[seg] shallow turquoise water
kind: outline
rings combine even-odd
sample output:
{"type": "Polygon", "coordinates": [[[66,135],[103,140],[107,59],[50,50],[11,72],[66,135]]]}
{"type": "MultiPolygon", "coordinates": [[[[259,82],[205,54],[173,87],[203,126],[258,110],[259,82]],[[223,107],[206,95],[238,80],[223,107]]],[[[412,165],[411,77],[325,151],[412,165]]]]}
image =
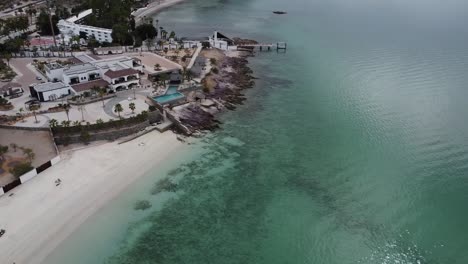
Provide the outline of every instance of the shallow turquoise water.
{"type": "Polygon", "coordinates": [[[183,97],[184,97],[184,95],[180,93],[176,92],[176,93],[165,94],[165,95],[154,97],[153,99],[157,102],[162,104],[167,103],[172,101],[177,100],[183,97]]]}
{"type": "MultiPolygon", "coordinates": [[[[115,224],[108,232],[121,234],[115,237],[98,232],[70,238],[50,263],[84,263],[79,259],[98,239],[102,246],[88,257],[86,263],[390,263],[468,263],[468,214],[466,208],[468,197],[468,133],[466,99],[468,95],[468,53],[467,4],[462,1],[379,1],[311,0],[241,0],[237,1],[195,0],[172,8],[158,16],[161,25],[185,36],[206,36],[216,28],[227,35],[270,41],[288,41],[287,53],[263,52],[250,60],[258,80],[256,87],[248,91],[248,102],[234,111],[222,115],[223,129],[207,136],[193,148],[200,152],[181,166],[174,165],[167,177],[176,184],[163,200],[155,199],[146,188],[136,186],[131,200],[148,196],[159,205],[142,214],[132,210],[131,204],[118,199],[111,205],[120,209],[102,211],[96,218],[102,217],[115,224]],[[287,10],[288,15],[272,15],[271,10],[287,10]]],[[[81,229],[92,230],[103,224],[91,219],[81,229]]],[[[153,174],[166,173],[155,168],[153,174]]],[[[151,174],[141,181],[151,181],[151,174]]]]}

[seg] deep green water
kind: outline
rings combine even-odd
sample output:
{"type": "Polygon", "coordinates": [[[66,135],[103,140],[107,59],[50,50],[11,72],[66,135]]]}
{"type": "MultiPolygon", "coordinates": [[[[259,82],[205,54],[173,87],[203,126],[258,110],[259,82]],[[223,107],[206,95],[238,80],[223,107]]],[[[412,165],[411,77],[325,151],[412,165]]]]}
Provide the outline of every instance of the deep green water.
{"type": "Polygon", "coordinates": [[[268,41],[288,41],[287,53],[260,53],[250,61],[258,79],[255,88],[248,91],[248,102],[237,110],[222,115],[223,129],[207,136],[195,146],[192,155],[179,165],[175,162],[164,169],[156,169],[132,188],[132,193],[123,195],[91,219],[54,254],[47,263],[175,263],[263,263],[267,264],[326,263],[336,264],[353,263],[417,264],[430,263],[468,263],[468,112],[467,106],[468,90],[468,10],[466,1],[404,0],[387,1],[303,0],[194,0],[174,7],[158,15],[161,25],[189,37],[207,36],[215,28],[229,35],[268,41]],[[166,192],[151,196],[152,175],[167,173],[169,179],[176,184],[176,193],[166,192]],[[136,199],[149,199],[156,205],[144,213],[132,211],[132,204],[136,199]],[[271,10],[288,10],[285,16],[272,15],[271,10]]]}

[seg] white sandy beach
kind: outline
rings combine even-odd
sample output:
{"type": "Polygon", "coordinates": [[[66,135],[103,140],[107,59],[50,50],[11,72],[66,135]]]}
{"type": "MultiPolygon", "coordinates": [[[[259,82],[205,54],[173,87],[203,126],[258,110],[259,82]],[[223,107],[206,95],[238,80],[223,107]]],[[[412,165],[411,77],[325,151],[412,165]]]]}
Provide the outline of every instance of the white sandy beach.
{"type": "Polygon", "coordinates": [[[0,263],[5,264],[28,264],[41,263],[53,250],[88,218],[124,190],[127,186],[159,164],[163,163],[181,151],[185,146],[176,139],[176,135],[169,131],[162,134],[152,132],[134,140],[120,145],[114,142],[62,154],[62,161],[27,183],[18,187],[3,197],[0,197],[0,228],[6,230],[6,234],[0,238],[0,263]],[[54,181],[58,178],[62,179],[62,184],[56,188],[54,181]],[[15,193],[10,198],[10,193],[15,193]]]}
{"type": "Polygon", "coordinates": [[[134,12],[133,14],[135,17],[137,21],[138,21],[143,18],[143,17],[152,15],[162,10],[163,9],[179,3],[184,1],[186,0],[156,0],[151,3],[145,8],[141,8],[134,12]]]}

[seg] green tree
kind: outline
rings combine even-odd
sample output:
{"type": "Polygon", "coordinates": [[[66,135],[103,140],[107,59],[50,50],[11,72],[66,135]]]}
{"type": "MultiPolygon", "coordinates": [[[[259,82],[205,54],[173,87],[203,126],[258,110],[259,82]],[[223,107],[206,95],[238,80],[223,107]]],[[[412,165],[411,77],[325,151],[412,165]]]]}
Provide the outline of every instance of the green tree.
{"type": "Polygon", "coordinates": [[[135,102],[134,104],[133,102],[129,104],[129,108],[132,110],[132,114],[134,114],[134,111],[136,108],[135,102]]]}
{"type": "Polygon", "coordinates": [[[149,39],[154,39],[157,35],[157,30],[153,25],[149,24],[143,24],[136,27],[134,33],[135,37],[138,37],[142,39],[143,41],[149,39]]]}
{"type": "MultiPolygon", "coordinates": [[[[37,18],[36,25],[37,29],[41,32],[42,35],[52,35],[52,30],[49,19],[49,15],[44,11],[46,10],[42,10],[37,18]]],[[[58,34],[59,30],[57,26],[59,19],[56,15],[52,15],[52,23],[54,32],[58,34]]]]}
{"type": "Polygon", "coordinates": [[[115,107],[114,112],[118,113],[119,118],[121,118],[121,115],[120,114],[123,110],[123,108],[121,104],[119,103],[115,105],[115,107]]]}
{"type": "Polygon", "coordinates": [[[50,127],[53,128],[57,127],[59,124],[57,120],[55,119],[51,119],[49,122],[50,127]]]}
{"type": "Polygon", "coordinates": [[[117,43],[123,46],[124,45],[128,42],[129,36],[131,39],[131,35],[129,33],[128,26],[124,24],[115,24],[112,28],[112,33],[111,35],[114,43],[117,43]]]}
{"type": "Polygon", "coordinates": [[[158,62],[156,65],[155,63],[154,70],[157,71],[161,71],[161,66],[158,62]]]}
{"type": "Polygon", "coordinates": [[[176,36],[176,33],[173,31],[171,31],[169,37],[169,38],[173,38],[173,40],[176,36]]]}
{"type": "Polygon", "coordinates": [[[70,127],[71,121],[68,120],[68,121],[65,120],[61,122],[61,126],[64,127],[70,127]]]}
{"type": "Polygon", "coordinates": [[[106,94],[106,90],[107,89],[103,88],[97,86],[95,86],[91,89],[100,97],[102,104],[102,106],[105,107],[104,101],[104,97],[106,94]]]}
{"type": "Polygon", "coordinates": [[[99,47],[100,44],[99,43],[94,36],[93,34],[92,36],[88,38],[87,43],[87,47],[92,49],[95,48],[99,47]]]}
{"type": "Polygon", "coordinates": [[[80,134],[80,139],[83,143],[87,145],[88,144],[89,144],[91,137],[91,136],[88,131],[87,131],[83,129],[80,134]]]}

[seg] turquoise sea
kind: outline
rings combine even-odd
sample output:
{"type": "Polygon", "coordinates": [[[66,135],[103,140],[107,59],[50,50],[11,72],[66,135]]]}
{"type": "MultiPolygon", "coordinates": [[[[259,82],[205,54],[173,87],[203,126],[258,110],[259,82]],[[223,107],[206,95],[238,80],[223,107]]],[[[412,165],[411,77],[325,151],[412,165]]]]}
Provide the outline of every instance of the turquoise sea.
{"type": "Polygon", "coordinates": [[[263,52],[250,59],[257,81],[256,86],[247,92],[248,102],[236,110],[222,115],[222,129],[206,136],[193,146],[193,151],[176,158],[164,168],[156,168],[84,224],[44,262],[50,264],[69,263],[144,264],[148,263],[199,264],[257,263],[274,264],[318,263],[343,264],[349,263],[384,264],[468,263],[468,60],[468,2],[460,0],[397,0],[381,1],[359,0],[193,0],[170,8],[156,16],[161,26],[182,36],[193,37],[207,36],[216,29],[228,35],[256,39],[263,42],[286,41],[289,49],[284,53],[263,52]],[[151,195],[155,175],[165,174],[173,184],[170,190],[151,195]],[[153,206],[145,211],[135,211],[132,204],[141,199],[150,200],[153,206]],[[286,10],[288,15],[273,15],[272,10],[286,10]]]}

